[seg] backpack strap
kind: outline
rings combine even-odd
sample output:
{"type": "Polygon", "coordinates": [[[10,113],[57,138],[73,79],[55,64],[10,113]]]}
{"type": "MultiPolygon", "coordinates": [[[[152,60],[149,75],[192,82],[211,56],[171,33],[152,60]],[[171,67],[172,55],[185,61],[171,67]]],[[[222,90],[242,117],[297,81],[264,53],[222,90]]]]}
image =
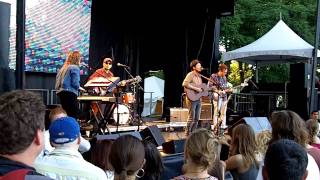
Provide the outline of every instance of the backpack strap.
{"type": "Polygon", "coordinates": [[[30,169],[17,169],[19,170],[15,170],[8,173],[3,176],[0,176],[0,180],[14,180],[12,179],[19,180],[24,180],[27,173],[31,171],[30,169]]]}

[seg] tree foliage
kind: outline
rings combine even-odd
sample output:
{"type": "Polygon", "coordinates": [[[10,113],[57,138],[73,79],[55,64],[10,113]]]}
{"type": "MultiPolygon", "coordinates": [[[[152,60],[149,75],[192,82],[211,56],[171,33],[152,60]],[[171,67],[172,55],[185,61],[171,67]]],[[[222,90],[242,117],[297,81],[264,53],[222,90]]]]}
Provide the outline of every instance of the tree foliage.
{"type": "MultiPolygon", "coordinates": [[[[292,30],[309,43],[313,45],[314,43],[314,38],[316,22],[316,0],[240,0],[236,0],[235,5],[235,11],[234,16],[224,17],[221,20],[221,42],[225,47],[227,51],[229,51],[246,45],[258,39],[271,29],[281,18],[292,30]]],[[[289,74],[288,65],[281,65],[283,64],[270,67],[259,68],[259,81],[264,82],[284,82],[288,80],[289,74]]],[[[231,73],[230,76],[234,76],[231,73]]]]}

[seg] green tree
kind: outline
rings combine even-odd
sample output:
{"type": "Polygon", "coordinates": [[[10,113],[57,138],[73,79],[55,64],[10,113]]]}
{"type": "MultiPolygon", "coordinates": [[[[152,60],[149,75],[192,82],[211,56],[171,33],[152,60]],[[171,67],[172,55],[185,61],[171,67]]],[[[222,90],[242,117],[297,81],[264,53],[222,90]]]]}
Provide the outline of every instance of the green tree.
{"type": "MultiPolygon", "coordinates": [[[[224,17],[221,20],[221,43],[225,46],[227,51],[241,47],[250,43],[259,38],[271,29],[280,19],[280,13],[283,20],[292,30],[309,43],[313,45],[314,43],[314,39],[316,20],[316,1],[312,0],[240,0],[235,1],[235,12],[234,16],[224,17]]],[[[259,68],[259,81],[264,82],[284,82],[288,80],[289,74],[289,66],[280,64],[281,65],[275,65],[271,67],[265,67],[259,68]]],[[[240,77],[240,81],[245,77],[240,77]]]]}

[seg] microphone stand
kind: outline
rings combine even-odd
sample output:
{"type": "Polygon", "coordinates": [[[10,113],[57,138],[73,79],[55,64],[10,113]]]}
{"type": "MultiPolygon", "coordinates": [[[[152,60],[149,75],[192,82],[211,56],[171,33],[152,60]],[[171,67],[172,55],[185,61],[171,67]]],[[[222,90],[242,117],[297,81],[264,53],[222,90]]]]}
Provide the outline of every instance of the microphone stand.
{"type": "MultiPolygon", "coordinates": [[[[139,91],[135,89],[137,88],[138,86],[139,90],[144,91],[144,90],[140,85],[138,82],[134,82],[134,90],[136,101],[136,107],[135,109],[134,107],[135,111],[138,111],[139,107],[139,95],[138,97],[139,91]]],[[[127,72],[130,77],[130,78],[134,79],[133,75],[132,75],[128,69],[129,68],[124,66],[124,70],[127,72]]],[[[140,129],[140,117],[141,119],[139,112],[138,114],[138,132],[140,129]]],[[[134,119],[136,115],[135,113],[137,112],[135,112],[134,112],[134,119]]]]}

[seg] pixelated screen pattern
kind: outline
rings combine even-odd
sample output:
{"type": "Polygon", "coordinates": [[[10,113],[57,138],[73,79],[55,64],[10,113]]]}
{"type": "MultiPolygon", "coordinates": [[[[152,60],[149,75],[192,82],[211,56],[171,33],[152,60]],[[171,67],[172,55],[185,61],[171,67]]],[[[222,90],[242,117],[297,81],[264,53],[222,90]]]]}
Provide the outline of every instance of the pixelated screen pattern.
{"type": "MultiPolygon", "coordinates": [[[[26,0],[26,18],[25,23],[26,27],[25,34],[25,71],[38,72],[56,73],[63,64],[66,58],[66,54],[70,51],[79,50],[82,56],[82,62],[88,63],[89,53],[89,38],[90,30],[91,8],[91,0],[26,0]],[[28,6],[28,2],[33,4],[28,6]]],[[[15,55],[14,44],[10,47],[10,64],[12,64],[15,59],[15,55]]],[[[81,71],[81,74],[87,74],[87,69],[84,67],[80,67],[81,71]]],[[[15,37],[10,36],[10,45],[15,43],[15,37]]],[[[15,31],[15,28],[11,28],[11,31],[15,31]]]]}

